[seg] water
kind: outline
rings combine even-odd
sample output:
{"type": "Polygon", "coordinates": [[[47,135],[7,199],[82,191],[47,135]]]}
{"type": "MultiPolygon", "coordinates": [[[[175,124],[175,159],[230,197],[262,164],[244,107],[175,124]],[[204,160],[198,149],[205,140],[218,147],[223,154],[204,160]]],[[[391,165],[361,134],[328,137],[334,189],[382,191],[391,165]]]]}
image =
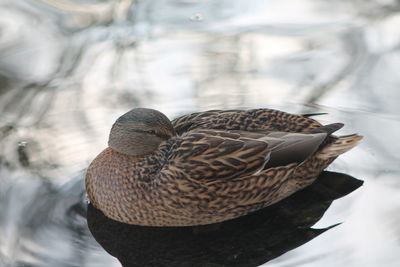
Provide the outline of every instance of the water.
{"type": "Polygon", "coordinates": [[[362,144],[336,161],[330,169],[350,174],[365,181],[363,187],[345,198],[335,201],[315,227],[323,228],[341,222],[345,223],[326,232],[309,242],[269,262],[265,266],[398,266],[400,247],[400,181],[400,144],[397,140],[400,133],[399,47],[400,1],[261,1],[133,0],[110,1],[66,0],[0,0],[0,7],[0,216],[0,266],[119,266],[118,262],[106,253],[94,240],[86,226],[82,180],[84,169],[105,146],[110,126],[118,116],[135,106],[156,108],[172,118],[187,112],[219,108],[239,108],[270,107],[296,113],[325,112],[330,114],[317,118],[323,123],[343,121],[346,125],[341,134],[357,132],[365,136],[362,144]]]}

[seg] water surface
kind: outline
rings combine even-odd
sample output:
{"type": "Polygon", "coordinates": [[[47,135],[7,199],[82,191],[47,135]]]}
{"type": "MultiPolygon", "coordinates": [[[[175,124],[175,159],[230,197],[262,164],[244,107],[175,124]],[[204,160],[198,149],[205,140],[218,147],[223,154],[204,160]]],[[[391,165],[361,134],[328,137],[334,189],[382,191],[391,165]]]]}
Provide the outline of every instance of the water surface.
{"type": "Polygon", "coordinates": [[[359,133],[365,136],[362,144],[336,161],[330,169],[350,174],[365,181],[364,186],[353,194],[335,202],[315,226],[322,228],[341,222],[340,226],[330,230],[302,246],[270,262],[265,266],[398,266],[400,262],[400,163],[398,138],[400,133],[400,78],[398,71],[400,64],[400,3],[396,1],[294,1],[232,0],[226,1],[168,0],[123,0],[119,1],[59,0],[0,0],[0,146],[0,266],[119,266],[118,262],[104,251],[94,240],[86,226],[82,177],[88,164],[105,146],[110,126],[117,117],[133,107],[142,106],[156,108],[172,118],[184,113],[217,108],[250,108],[261,107],[276,108],[295,113],[325,112],[330,114],[317,117],[322,123],[345,122],[341,134],[359,133]]]}

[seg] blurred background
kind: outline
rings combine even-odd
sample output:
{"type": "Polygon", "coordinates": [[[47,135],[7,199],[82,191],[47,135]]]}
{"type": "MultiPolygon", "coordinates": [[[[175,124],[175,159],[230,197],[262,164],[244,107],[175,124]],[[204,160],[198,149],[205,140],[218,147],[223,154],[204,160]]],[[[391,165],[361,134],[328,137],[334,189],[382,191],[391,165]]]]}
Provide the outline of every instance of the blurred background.
{"type": "Polygon", "coordinates": [[[324,227],[340,222],[344,223],[308,243],[270,262],[265,266],[400,266],[400,0],[336,0],[332,1],[312,0],[135,0],[0,0],[0,266],[120,266],[116,260],[105,252],[93,239],[87,229],[83,208],[84,194],[83,180],[84,170],[90,162],[106,145],[109,129],[116,118],[133,107],[148,107],[158,109],[171,118],[190,112],[212,109],[273,107],[293,113],[327,112],[317,118],[322,123],[345,122],[340,134],[360,133],[365,137],[362,144],[336,161],[329,169],[347,173],[365,181],[364,187],[344,199],[336,201],[315,227],[324,227]]]}

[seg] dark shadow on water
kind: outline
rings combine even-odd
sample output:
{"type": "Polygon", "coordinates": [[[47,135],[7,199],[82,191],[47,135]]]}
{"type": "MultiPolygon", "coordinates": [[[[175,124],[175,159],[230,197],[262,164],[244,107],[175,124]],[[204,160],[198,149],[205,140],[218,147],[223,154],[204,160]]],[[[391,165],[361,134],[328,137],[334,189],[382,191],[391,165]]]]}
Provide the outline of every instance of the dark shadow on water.
{"type": "Polygon", "coordinates": [[[346,174],[324,171],[319,177],[316,182],[307,188],[276,204],[249,215],[222,223],[218,229],[209,226],[195,227],[146,227],[123,224],[107,218],[98,210],[89,204],[87,218],[89,228],[95,238],[107,252],[118,258],[124,267],[145,266],[190,266],[194,267],[249,266],[258,266],[283,254],[309,241],[333,227],[333,226],[322,229],[315,229],[311,228],[322,216],[334,200],[347,195],[361,186],[363,182],[346,174]]]}

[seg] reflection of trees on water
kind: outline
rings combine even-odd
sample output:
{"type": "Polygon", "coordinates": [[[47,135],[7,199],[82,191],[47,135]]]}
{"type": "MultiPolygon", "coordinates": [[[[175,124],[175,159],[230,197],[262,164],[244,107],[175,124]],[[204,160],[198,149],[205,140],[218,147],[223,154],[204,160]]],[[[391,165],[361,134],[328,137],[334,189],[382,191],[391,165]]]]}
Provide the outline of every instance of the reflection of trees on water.
{"type": "MultiPolygon", "coordinates": [[[[288,99],[301,103],[316,103],[330,91],[338,89],[356,90],[374,71],[374,66],[383,52],[373,53],[369,50],[368,29],[358,22],[347,21],[339,22],[332,15],[332,22],[311,22],[300,24],[259,23],[221,24],[225,19],[233,19],[241,13],[236,10],[223,11],[219,4],[181,3],[177,1],[170,6],[165,3],[156,1],[82,2],[46,0],[41,2],[30,2],[34,11],[25,14],[33,19],[48,17],[57,27],[49,27],[44,19],[37,19],[43,28],[47,27],[50,31],[37,38],[44,38],[48,35],[64,40],[62,45],[52,49],[60,49],[59,65],[45,79],[14,87],[6,102],[2,102],[1,111],[13,114],[19,112],[17,119],[37,108],[33,123],[39,121],[48,110],[54,96],[54,90],[67,90],[75,92],[74,99],[82,105],[75,108],[80,112],[87,104],[81,100],[90,87],[97,87],[96,94],[105,94],[108,99],[115,97],[114,105],[125,98],[135,104],[161,102],[157,98],[157,91],[162,90],[162,85],[153,82],[157,77],[152,66],[159,59],[167,56],[174,47],[184,46],[186,61],[181,61],[174,72],[181,72],[192,80],[177,91],[195,90],[194,95],[198,97],[196,105],[202,107],[221,105],[249,106],[254,102],[259,105],[277,104],[288,99]],[[107,72],[104,83],[99,86],[88,74],[99,65],[107,72]],[[200,9],[205,15],[201,22],[192,22],[187,14],[200,9]],[[158,46],[158,41],[166,36],[173,42],[171,48],[166,50],[158,46]],[[282,52],[276,50],[276,44],[293,48],[282,52]],[[168,12],[177,6],[183,8],[175,16],[168,12]],[[129,80],[128,76],[137,76],[129,80]],[[106,54],[107,59],[101,59],[106,54]],[[263,101],[256,101],[261,97],[263,101]]],[[[355,14],[374,23],[378,19],[385,19],[396,13],[397,2],[380,6],[369,1],[363,4],[353,1],[338,7],[347,9],[347,14],[355,14]],[[352,2],[358,7],[352,10],[352,2]]],[[[168,62],[157,69],[160,73],[168,69],[168,62]]],[[[314,9],[326,7],[322,3],[314,9]]],[[[232,6],[242,7],[233,1],[232,6]]],[[[86,116],[83,111],[78,117],[86,116]]],[[[46,49],[42,53],[46,59],[46,49]]],[[[399,44],[398,39],[392,48],[399,44]]],[[[16,64],[27,64],[22,61],[16,64]]]]}

